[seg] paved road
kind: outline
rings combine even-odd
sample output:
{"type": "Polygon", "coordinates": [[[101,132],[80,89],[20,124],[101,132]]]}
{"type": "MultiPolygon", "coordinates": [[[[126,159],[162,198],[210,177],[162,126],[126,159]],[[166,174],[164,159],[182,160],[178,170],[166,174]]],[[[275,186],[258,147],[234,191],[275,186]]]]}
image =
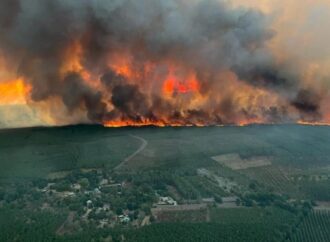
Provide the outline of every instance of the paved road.
{"type": "Polygon", "coordinates": [[[115,167],[114,170],[119,170],[121,168],[128,162],[141,152],[145,149],[148,144],[148,141],[147,141],[141,137],[132,135],[129,135],[132,137],[141,141],[141,144],[139,148],[133,153],[129,156],[125,158],[122,162],[115,167]]]}

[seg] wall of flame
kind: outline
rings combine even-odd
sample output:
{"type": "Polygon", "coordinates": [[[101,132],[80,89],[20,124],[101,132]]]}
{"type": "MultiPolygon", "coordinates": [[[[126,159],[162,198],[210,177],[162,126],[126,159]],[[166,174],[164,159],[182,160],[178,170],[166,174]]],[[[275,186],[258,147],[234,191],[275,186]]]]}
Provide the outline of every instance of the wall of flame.
{"type": "MultiPolygon", "coordinates": [[[[216,82],[206,89],[204,80],[199,78],[196,71],[190,67],[173,59],[165,57],[160,60],[152,60],[143,62],[137,67],[132,59],[131,52],[121,48],[106,54],[105,67],[127,80],[128,84],[137,86],[144,96],[152,97],[155,92],[164,99],[169,106],[168,108],[175,107],[180,113],[179,118],[174,118],[171,112],[165,112],[161,109],[154,109],[157,119],[142,116],[138,119],[131,119],[120,115],[110,119],[104,118],[99,121],[107,126],[117,127],[126,126],[156,125],[161,126],[201,125],[232,124],[244,125],[252,123],[267,123],[272,122],[266,115],[272,111],[270,107],[286,107],[286,112],[291,113],[288,121],[304,124],[325,124],[330,123],[330,108],[328,104],[330,100],[330,91],[329,72],[330,68],[329,47],[319,39],[329,39],[319,35],[330,36],[330,32],[324,29],[319,30],[312,24],[320,8],[330,9],[329,1],[321,0],[316,1],[308,0],[303,3],[294,0],[288,1],[248,1],[234,0],[230,3],[238,6],[242,5],[257,8],[266,13],[279,15],[273,24],[278,33],[274,39],[267,44],[279,61],[284,59],[299,63],[299,71],[304,78],[303,80],[306,85],[313,85],[323,98],[321,106],[322,118],[314,119],[301,119],[296,110],[292,107],[274,91],[241,82],[235,74],[228,70],[219,72],[217,78],[222,81],[216,82]],[[195,116],[186,110],[207,110],[205,114],[195,116]],[[213,107],[212,103],[225,103],[226,107],[221,106],[213,107]],[[221,120],[214,119],[215,116],[220,116],[221,120]],[[229,95],[231,101],[225,102],[229,95]],[[308,49],[312,49],[311,53],[306,53],[308,49]],[[303,11],[295,11],[297,7],[303,11]],[[266,106],[270,110],[264,110],[266,106]],[[249,114],[245,115],[244,111],[249,114]]],[[[12,63],[0,54],[0,105],[30,105],[42,111],[45,120],[51,125],[85,122],[92,122],[86,116],[86,108],[84,103],[79,110],[67,110],[61,99],[54,96],[40,102],[31,100],[32,90],[31,81],[27,78],[18,74],[19,63],[12,63]]],[[[114,109],[113,104],[110,100],[112,94],[102,85],[100,72],[86,68],[84,57],[84,41],[92,37],[90,33],[86,33],[85,36],[80,36],[73,40],[60,53],[62,61],[59,74],[61,79],[73,72],[79,73],[88,87],[101,93],[103,102],[109,112],[114,109]]],[[[315,20],[323,24],[329,21],[330,17],[315,20]]]]}

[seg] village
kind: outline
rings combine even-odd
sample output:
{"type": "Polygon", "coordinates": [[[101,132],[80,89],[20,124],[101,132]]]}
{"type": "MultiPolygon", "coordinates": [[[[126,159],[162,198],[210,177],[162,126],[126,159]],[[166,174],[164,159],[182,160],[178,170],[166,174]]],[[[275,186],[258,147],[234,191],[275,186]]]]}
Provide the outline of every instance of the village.
{"type": "Polygon", "coordinates": [[[61,235],[70,234],[74,231],[78,231],[92,226],[101,229],[128,228],[138,228],[155,223],[170,222],[210,222],[214,211],[218,209],[234,209],[251,207],[276,205],[293,212],[298,208],[295,200],[287,200],[279,194],[266,192],[258,183],[250,183],[245,186],[228,177],[224,177],[215,171],[204,168],[184,170],[180,170],[175,173],[165,170],[138,172],[133,173],[112,171],[104,168],[97,169],[79,169],[68,171],[50,173],[46,178],[40,178],[27,183],[13,184],[0,201],[0,207],[10,203],[12,207],[22,207],[33,211],[62,213],[65,219],[56,230],[56,234],[61,235]]]}
{"type": "MultiPolygon", "coordinates": [[[[112,228],[118,226],[142,227],[151,223],[156,222],[169,221],[179,213],[189,211],[194,217],[194,213],[203,216],[197,220],[208,221],[208,207],[216,207],[233,208],[239,206],[237,196],[223,196],[220,202],[214,196],[208,196],[188,199],[179,194],[178,189],[168,185],[164,186],[159,186],[137,181],[147,175],[131,175],[115,173],[110,174],[107,170],[97,169],[91,169],[85,170],[81,169],[70,172],[61,172],[52,174],[46,179],[38,179],[30,184],[24,184],[25,192],[20,195],[21,197],[11,202],[13,205],[29,207],[29,209],[47,211],[68,210],[67,218],[64,223],[58,230],[59,234],[70,233],[71,230],[81,227],[85,224],[92,224],[100,228],[112,228]]],[[[208,179],[206,176],[200,179],[208,179]]]]}

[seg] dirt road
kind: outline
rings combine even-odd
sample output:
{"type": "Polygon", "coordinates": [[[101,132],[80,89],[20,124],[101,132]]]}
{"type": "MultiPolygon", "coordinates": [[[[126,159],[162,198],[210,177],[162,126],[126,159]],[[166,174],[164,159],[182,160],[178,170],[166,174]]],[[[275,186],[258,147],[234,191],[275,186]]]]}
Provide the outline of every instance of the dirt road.
{"type": "Polygon", "coordinates": [[[148,144],[148,141],[147,141],[141,137],[132,135],[129,135],[132,137],[141,141],[141,144],[139,148],[133,153],[129,156],[125,158],[122,162],[115,167],[114,170],[118,170],[120,169],[128,162],[141,152],[145,149],[148,144]]]}

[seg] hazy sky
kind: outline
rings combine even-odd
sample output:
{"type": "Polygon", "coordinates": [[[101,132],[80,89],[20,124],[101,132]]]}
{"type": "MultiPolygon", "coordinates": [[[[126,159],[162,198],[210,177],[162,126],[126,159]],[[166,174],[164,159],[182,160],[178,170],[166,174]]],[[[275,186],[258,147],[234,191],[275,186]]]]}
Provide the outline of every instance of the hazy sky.
{"type": "Polygon", "coordinates": [[[272,43],[279,55],[285,53],[286,58],[296,58],[296,61],[301,62],[301,64],[307,65],[315,71],[320,71],[324,75],[330,76],[330,46],[329,42],[330,36],[330,0],[303,0],[305,1],[295,0],[233,0],[231,1],[234,5],[241,6],[247,6],[257,8],[266,13],[273,16],[274,26],[276,33],[272,43]]]}

